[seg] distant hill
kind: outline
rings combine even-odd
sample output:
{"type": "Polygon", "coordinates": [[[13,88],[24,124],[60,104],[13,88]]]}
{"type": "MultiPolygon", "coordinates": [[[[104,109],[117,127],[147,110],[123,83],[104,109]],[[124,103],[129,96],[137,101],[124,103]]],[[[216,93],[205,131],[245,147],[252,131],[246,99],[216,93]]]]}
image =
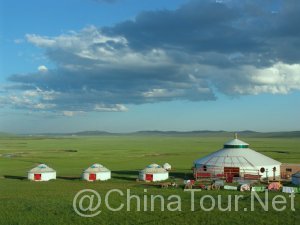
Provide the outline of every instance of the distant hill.
{"type": "Polygon", "coordinates": [[[285,138],[290,137],[300,137],[300,131],[291,131],[289,132],[276,132],[264,133],[260,133],[260,136],[267,137],[284,137],[282,138],[287,137],[285,138]]]}
{"type": "Polygon", "coordinates": [[[224,131],[212,131],[205,130],[201,131],[140,131],[132,133],[130,134],[135,135],[148,135],[146,136],[152,135],[156,135],[175,136],[227,136],[231,135],[232,137],[232,133],[224,131]]]}
{"type": "Polygon", "coordinates": [[[213,137],[232,137],[234,133],[238,133],[240,137],[266,137],[264,138],[273,137],[281,138],[294,137],[300,137],[300,131],[280,132],[261,132],[251,131],[249,130],[233,132],[229,131],[222,131],[224,130],[216,131],[205,130],[195,131],[167,131],[152,130],[148,131],[140,131],[128,133],[113,133],[102,131],[87,131],[72,133],[66,135],[85,136],[129,136],[127,135],[134,136],[190,136],[213,137]]]}
{"type": "MultiPolygon", "coordinates": [[[[140,131],[128,133],[114,133],[103,131],[86,131],[70,133],[53,133],[31,134],[26,134],[24,135],[39,136],[185,136],[213,137],[233,137],[234,133],[239,133],[237,134],[241,137],[266,138],[300,138],[300,131],[276,132],[258,132],[249,130],[232,132],[234,131],[222,131],[224,130],[216,131],[205,130],[193,131],[167,131],[151,130],[149,131],[140,131]]],[[[0,137],[11,136],[15,136],[11,134],[0,132],[0,137]]]]}
{"type": "Polygon", "coordinates": [[[4,132],[0,132],[0,137],[4,137],[15,136],[15,134],[8,133],[4,132]]]}
{"type": "Polygon", "coordinates": [[[69,135],[85,136],[90,136],[105,135],[113,135],[115,134],[104,131],[81,131],[83,132],[71,133],[69,135]]]}
{"type": "Polygon", "coordinates": [[[239,136],[244,137],[261,137],[270,138],[275,137],[280,138],[280,137],[284,138],[293,137],[300,137],[300,131],[280,132],[264,132],[248,131],[250,130],[244,131],[239,131],[235,132],[227,131],[213,131],[205,130],[203,131],[189,131],[185,132],[173,131],[141,131],[133,133],[131,134],[142,135],[156,135],[177,136],[192,136],[213,137],[232,137],[234,133],[238,133],[239,136]]]}

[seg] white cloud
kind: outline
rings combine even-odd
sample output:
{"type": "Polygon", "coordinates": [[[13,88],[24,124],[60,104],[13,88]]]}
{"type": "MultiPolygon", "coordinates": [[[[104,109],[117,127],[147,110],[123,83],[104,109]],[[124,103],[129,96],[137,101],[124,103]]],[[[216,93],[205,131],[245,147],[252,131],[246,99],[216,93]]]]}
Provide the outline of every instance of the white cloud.
{"type": "Polygon", "coordinates": [[[56,104],[52,102],[58,95],[59,94],[58,92],[50,91],[43,91],[40,89],[35,89],[37,90],[16,91],[11,93],[7,93],[5,96],[1,96],[0,100],[0,104],[4,105],[8,105],[14,108],[22,109],[26,109],[30,111],[41,110],[48,110],[53,109],[57,106],[56,104]]]}
{"type": "Polygon", "coordinates": [[[36,90],[27,90],[23,92],[23,96],[30,97],[35,97],[39,96],[39,92],[36,90]]]}
{"type": "Polygon", "coordinates": [[[173,97],[180,96],[184,95],[184,91],[179,89],[177,90],[172,90],[172,91],[165,89],[152,89],[151,91],[145,92],[143,94],[144,97],[149,98],[156,98],[173,97]]]}
{"type": "MultiPolygon", "coordinates": [[[[79,32],[75,32],[73,31],[68,34],[66,34],[55,37],[40,36],[35,34],[27,34],[26,37],[27,41],[37,46],[41,47],[52,48],[73,49],[77,49],[81,50],[86,49],[91,45],[96,44],[104,44],[108,42],[121,44],[126,45],[128,44],[127,40],[123,37],[117,36],[112,37],[102,34],[100,30],[93,26],[90,26],[85,28],[79,32]]],[[[111,45],[110,47],[112,50],[113,48],[111,45]]]]}
{"type": "Polygon", "coordinates": [[[54,108],[55,106],[55,104],[50,104],[40,103],[36,103],[38,104],[34,104],[31,106],[35,109],[43,110],[50,109],[54,108]]]}
{"type": "Polygon", "coordinates": [[[64,116],[71,117],[75,115],[77,113],[73,111],[63,111],[62,113],[64,116]]]}
{"type": "Polygon", "coordinates": [[[241,71],[249,75],[245,77],[248,78],[247,83],[240,85],[236,84],[235,91],[241,94],[252,94],[256,95],[262,93],[283,94],[287,94],[294,90],[300,90],[300,64],[287,64],[279,62],[270,67],[261,69],[253,67],[246,67],[241,71]]]}
{"type": "Polygon", "coordinates": [[[34,90],[27,90],[23,92],[20,93],[22,96],[32,98],[39,98],[43,100],[53,100],[61,93],[51,90],[53,91],[44,91],[38,88],[34,90]]]}
{"type": "Polygon", "coordinates": [[[281,94],[286,94],[296,90],[300,90],[299,51],[294,47],[299,45],[299,31],[296,20],[299,16],[299,5],[294,1],[285,1],[279,14],[271,14],[268,6],[257,0],[244,3],[237,0],[224,0],[215,5],[215,1],[191,1],[174,10],[161,10],[141,13],[133,20],[123,22],[111,27],[98,28],[91,26],[79,31],[71,32],[53,37],[30,34],[26,34],[27,41],[44,50],[46,57],[57,67],[50,70],[43,68],[38,72],[47,71],[41,75],[40,73],[16,74],[7,78],[12,82],[16,83],[20,86],[19,93],[9,93],[14,97],[9,104],[18,104],[27,107],[22,102],[28,102],[37,108],[45,108],[44,104],[54,104],[50,111],[54,111],[60,115],[73,116],[79,111],[123,112],[128,110],[126,105],[175,100],[188,100],[192,101],[215,100],[217,91],[231,96],[246,95],[254,95],[262,93],[281,94]],[[37,87],[41,89],[23,92],[25,86],[37,87]]]}
{"type": "Polygon", "coordinates": [[[158,48],[154,48],[142,53],[134,51],[128,47],[128,41],[123,36],[112,36],[104,35],[100,30],[93,26],[91,26],[84,29],[80,32],[73,32],[55,37],[46,37],[33,34],[27,34],[26,36],[28,41],[39,47],[45,48],[51,52],[50,57],[56,57],[52,60],[57,60],[61,67],[72,69],[71,70],[83,68],[88,69],[90,65],[84,67],[85,65],[78,62],[76,58],[79,58],[83,60],[91,60],[94,66],[103,67],[108,66],[113,63],[116,68],[121,68],[125,66],[127,67],[131,65],[137,67],[164,65],[171,62],[165,51],[158,48]],[[57,55],[53,55],[54,51],[61,55],[68,54],[70,58],[66,59],[68,63],[56,59],[57,55]]]}
{"type": "Polygon", "coordinates": [[[117,112],[129,111],[125,104],[137,104],[160,101],[168,101],[176,99],[186,99],[194,101],[209,100],[215,100],[214,89],[229,95],[254,95],[262,93],[286,94],[294,90],[300,90],[300,65],[283,63],[274,61],[273,65],[266,67],[259,67],[251,64],[222,67],[224,58],[232,62],[246,58],[245,54],[238,52],[227,54],[221,53],[190,53],[175,49],[169,50],[157,47],[141,51],[131,48],[126,38],[117,35],[111,36],[104,34],[98,29],[92,26],[84,29],[79,32],[73,32],[55,37],[44,37],[36,35],[27,35],[28,41],[38,46],[45,48],[48,57],[59,64],[57,69],[49,71],[46,66],[42,65],[37,68],[41,72],[47,72],[43,76],[33,75],[16,77],[15,82],[26,82],[38,86],[42,84],[48,91],[39,89],[27,91],[20,94],[25,97],[18,101],[31,101],[35,103],[32,107],[36,109],[49,109],[59,111],[66,116],[75,116],[77,111],[117,112]],[[205,63],[206,58],[215,58],[215,63],[205,63]],[[66,82],[69,88],[65,90],[66,82]]]}
{"type": "Polygon", "coordinates": [[[128,108],[125,106],[121,104],[109,105],[100,104],[96,104],[94,108],[95,111],[102,112],[124,112],[128,111],[128,108]]]}
{"type": "Polygon", "coordinates": [[[24,42],[24,40],[22,39],[15,39],[14,42],[16,44],[20,44],[24,42]]]}
{"type": "Polygon", "coordinates": [[[47,37],[37,35],[33,34],[26,34],[26,36],[25,36],[28,42],[32,43],[40,47],[50,47],[54,45],[55,43],[55,41],[47,37]]]}
{"type": "MultiPolygon", "coordinates": [[[[124,104],[136,104],[160,101],[168,101],[176,99],[186,99],[194,101],[207,100],[216,100],[213,91],[214,86],[221,92],[230,95],[254,95],[262,93],[286,94],[294,90],[299,90],[300,69],[298,64],[290,64],[278,62],[268,67],[258,67],[254,65],[241,65],[225,67],[207,63],[202,63],[206,58],[212,57],[222,62],[223,58],[235,61],[246,57],[243,53],[234,52],[227,55],[222,53],[192,54],[174,49],[170,51],[156,47],[141,51],[129,47],[128,42],[124,37],[104,35],[100,30],[94,27],[88,27],[79,32],[73,32],[55,37],[44,37],[36,35],[27,35],[27,40],[45,49],[51,60],[58,62],[57,70],[48,71],[47,67],[42,65],[37,68],[41,72],[48,72],[43,76],[32,75],[28,83],[47,85],[48,91],[38,89],[21,93],[28,99],[36,103],[32,108],[39,109],[54,108],[66,116],[75,116],[77,111],[122,112],[129,110],[124,104]],[[70,87],[68,91],[64,91],[65,83],[70,87]]],[[[27,80],[24,76],[19,78],[27,80]]]]}
{"type": "Polygon", "coordinates": [[[44,73],[48,71],[48,69],[45,65],[41,65],[38,67],[38,71],[42,73],[44,73]]]}

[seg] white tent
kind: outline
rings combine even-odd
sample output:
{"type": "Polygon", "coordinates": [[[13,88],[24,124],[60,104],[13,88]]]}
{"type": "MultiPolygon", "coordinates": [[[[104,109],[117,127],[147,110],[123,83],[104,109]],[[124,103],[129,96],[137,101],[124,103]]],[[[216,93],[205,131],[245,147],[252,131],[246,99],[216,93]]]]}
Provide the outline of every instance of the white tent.
{"type": "Polygon", "coordinates": [[[84,180],[91,181],[101,180],[102,181],[106,180],[111,179],[111,171],[102,165],[100,164],[93,164],[83,172],[82,177],[84,180]]]}
{"type": "Polygon", "coordinates": [[[224,144],[224,148],[208,155],[195,161],[194,162],[194,175],[197,176],[197,171],[206,172],[207,174],[211,174],[215,176],[230,174],[234,176],[244,177],[254,175],[259,175],[263,178],[268,177],[272,178],[275,174],[275,178],[276,177],[280,176],[280,162],[268,157],[249,148],[249,144],[236,138],[224,144]]]}
{"type": "Polygon", "coordinates": [[[56,171],[53,169],[49,167],[45,164],[41,164],[36,167],[32,169],[28,172],[28,178],[29,180],[38,181],[48,181],[54,179],[56,179],[56,171]]]}
{"type": "Polygon", "coordinates": [[[170,164],[169,163],[165,163],[164,165],[163,163],[163,168],[168,171],[170,171],[172,168],[170,164]]]}
{"type": "Polygon", "coordinates": [[[150,164],[150,165],[145,168],[146,169],[141,170],[139,174],[139,178],[140,180],[149,181],[159,181],[166,180],[169,178],[169,174],[168,171],[163,168],[157,164],[150,164]]]}
{"type": "Polygon", "coordinates": [[[296,185],[300,185],[300,171],[292,175],[292,183],[296,185]]]}

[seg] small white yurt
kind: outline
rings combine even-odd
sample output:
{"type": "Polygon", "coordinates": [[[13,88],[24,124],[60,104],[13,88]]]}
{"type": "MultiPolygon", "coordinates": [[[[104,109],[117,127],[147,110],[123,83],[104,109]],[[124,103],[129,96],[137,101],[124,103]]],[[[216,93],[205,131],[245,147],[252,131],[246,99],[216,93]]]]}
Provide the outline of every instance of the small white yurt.
{"type": "Polygon", "coordinates": [[[163,168],[168,171],[170,171],[172,168],[170,164],[169,163],[165,163],[164,165],[163,163],[163,168]]]}
{"type": "Polygon", "coordinates": [[[169,172],[165,169],[157,164],[150,164],[150,165],[145,168],[146,169],[141,170],[139,174],[139,178],[140,180],[149,181],[160,181],[167,180],[169,177],[169,172]]]}
{"type": "Polygon", "coordinates": [[[300,171],[292,175],[292,183],[296,185],[300,185],[300,171]]]}
{"type": "Polygon", "coordinates": [[[56,179],[56,171],[53,169],[49,167],[45,164],[41,164],[36,167],[32,169],[28,172],[28,178],[29,180],[38,181],[48,181],[54,179],[56,179]]]}
{"type": "Polygon", "coordinates": [[[111,171],[102,165],[100,164],[93,164],[83,172],[82,177],[85,180],[90,181],[94,181],[99,180],[103,181],[111,179],[111,171]]]}
{"type": "Polygon", "coordinates": [[[194,177],[203,176],[211,177],[216,176],[224,176],[228,174],[239,177],[250,177],[253,175],[259,176],[263,178],[267,177],[270,178],[274,176],[279,178],[280,174],[280,162],[262,154],[253,150],[249,148],[249,144],[237,139],[237,134],[234,139],[224,144],[223,148],[206,156],[201,158],[194,161],[194,177]]]}

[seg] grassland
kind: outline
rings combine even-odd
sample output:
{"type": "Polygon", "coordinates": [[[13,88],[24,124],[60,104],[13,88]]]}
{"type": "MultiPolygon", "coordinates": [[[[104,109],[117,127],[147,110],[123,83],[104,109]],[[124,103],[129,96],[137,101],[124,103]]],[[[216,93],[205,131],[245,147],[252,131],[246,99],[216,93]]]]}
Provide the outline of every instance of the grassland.
{"type": "MultiPolygon", "coordinates": [[[[190,209],[190,194],[185,192],[181,189],[162,189],[142,183],[135,182],[138,170],[153,162],[160,164],[167,162],[173,166],[174,171],[171,175],[180,178],[188,178],[191,173],[191,167],[193,160],[221,148],[223,143],[227,141],[227,137],[204,137],[136,136],[55,137],[37,137],[1,136],[0,141],[0,224],[6,225],[17,224],[27,225],[40,224],[140,224],[271,224],[297,224],[300,219],[300,196],[296,195],[296,211],[286,210],[282,212],[277,212],[273,210],[266,212],[259,206],[256,211],[222,212],[216,209],[210,212],[205,212],[196,206],[194,213],[190,209]],[[109,189],[118,188],[125,191],[129,187],[133,193],[144,197],[144,189],[148,188],[148,194],[161,194],[167,197],[173,194],[181,195],[183,205],[181,212],[161,212],[158,206],[155,211],[139,212],[133,210],[127,213],[126,208],[118,212],[112,212],[104,208],[101,214],[93,218],[81,218],[74,211],[72,207],[73,198],[78,191],[87,188],[93,189],[104,195],[109,189]],[[101,163],[112,170],[112,181],[89,183],[74,178],[79,177],[83,169],[96,162],[101,163]],[[45,163],[57,170],[58,180],[42,183],[31,182],[24,179],[27,171],[38,163],[45,163]]],[[[246,138],[245,141],[251,144],[251,148],[282,162],[300,163],[300,140],[296,138],[246,138]]],[[[221,193],[225,200],[227,195],[236,193],[224,191],[207,191],[196,194],[196,199],[206,194],[215,196],[221,193]]],[[[246,193],[240,204],[240,209],[249,208],[249,193],[246,193]]],[[[120,199],[115,195],[112,199],[112,205],[120,205],[120,199]]],[[[277,194],[271,193],[271,197],[277,194]]]]}

